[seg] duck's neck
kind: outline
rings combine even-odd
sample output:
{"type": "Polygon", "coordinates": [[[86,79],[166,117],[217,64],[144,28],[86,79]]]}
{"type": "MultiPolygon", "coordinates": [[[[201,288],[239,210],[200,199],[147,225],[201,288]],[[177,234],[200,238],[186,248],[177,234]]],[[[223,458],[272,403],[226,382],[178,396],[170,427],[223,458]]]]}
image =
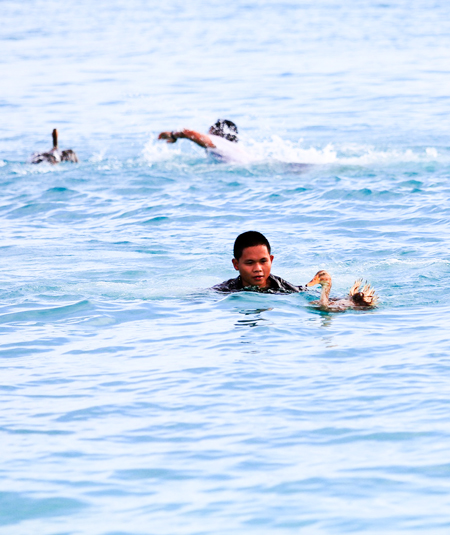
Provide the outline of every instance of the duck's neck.
{"type": "Polygon", "coordinates": [[[320,295],[319,305],[326,306],[328,306],[329,302],[329,296],[331,288],[331,284],[330,283],[326,283],[322,285],[321,296],[320,295]]]}
{"type": "Polygon", "coordinates": [[[53,143],[53,148],[56,149],[58,148],[58,133],[56,129],[54,129],[52,133],[53,143]]]}

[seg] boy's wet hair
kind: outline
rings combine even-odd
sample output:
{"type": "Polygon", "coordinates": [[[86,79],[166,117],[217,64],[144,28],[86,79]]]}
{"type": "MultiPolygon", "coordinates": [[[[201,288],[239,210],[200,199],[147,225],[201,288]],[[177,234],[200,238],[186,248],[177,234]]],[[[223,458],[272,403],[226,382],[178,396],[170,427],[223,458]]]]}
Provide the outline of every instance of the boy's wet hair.
{"type": "Polygon", "coordinates": [[[237,137],[238,131],[237,126],[232,121],[228,120],[219,119],[215,124],[211,126],[209,132],[213,135],[219,136],[228,140],[232,142],[238,142],[238,135],[237,137]]]}
{"type": "Polygon", "coordinates": [[[259,232],[255,231],[249,231],[241,234],[236,238],[234,245],[234,257],[237,261],[241,257],[244,249],[248,247],[251,247],[259,245],[266,245],[269,255],[271,252],[271,248],[269,242],[265,236],[259,232]]]}

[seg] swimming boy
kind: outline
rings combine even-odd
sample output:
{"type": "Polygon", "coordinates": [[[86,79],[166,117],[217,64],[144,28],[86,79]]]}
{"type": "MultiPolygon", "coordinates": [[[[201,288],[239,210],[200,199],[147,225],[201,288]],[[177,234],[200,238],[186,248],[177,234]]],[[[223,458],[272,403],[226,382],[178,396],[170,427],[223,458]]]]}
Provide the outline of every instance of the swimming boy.
{"type": "Polygon", "coordinates": [[[234,257],[232,261],[235,270],[239,271],[239,276],[214,286],[213,289],[221,292],[228,293],[246,290],[271,293],[295,293],[307,290],[301,286],[297,286],[290,283],[281,278],[271,274],[271,268],[274,256],[271,253],[271,247],[266,237],[261,233],[254,231],[248,231],[238,236],[235,241],[234,248],[234,257]]]}
{"type": "Polygon", "coordinates": [[[232,121],[220,119],[209,128],[208,134],[203,134],[193,130],[187,129],[183,129],[179,131],[166,131],[159,134],[158,139],[167,141],[167,143],[174,143],[179,139],[187,139],[206,149],[208,153],[220,160],[234,162],[244,163],[249,161],[249,156],[237,145],[238,141],[238,130],[236,125],[232,121]]]}

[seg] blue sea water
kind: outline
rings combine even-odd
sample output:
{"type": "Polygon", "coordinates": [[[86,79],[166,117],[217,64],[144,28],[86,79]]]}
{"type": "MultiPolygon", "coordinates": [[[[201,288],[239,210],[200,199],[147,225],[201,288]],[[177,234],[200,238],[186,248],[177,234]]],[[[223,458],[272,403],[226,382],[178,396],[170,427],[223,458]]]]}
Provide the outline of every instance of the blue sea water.
{"type": "Polygon", "coordinates": [[[449,66],[450,24],[448,4],[439,0],[337,2],[333,1],[183,2],[23,0],[4,0],[0,38],[0,243],[1,253],[0,324],[1,345],[0,418],[0,532],[7,534],[73,535],[292,534],[405,533],[448,534],[450,529],[450,340],[449,331],[450,219],[449,66]],[[333,295],[343,295],[357,277],[369,280],[381,298],[379,307],[371,311],[322,312],[311,304],[318,291],[292,295],[216,294],[207,288],[235,275],[231,262],[233,241],[240,232],[253,229],[267,234],[275,256],[272,272],[296,284],[307,283],[319,268],[333,274],[333,295]],[[215,162],[185,140],[171,146],[156,140],[158,132],[186,127],[204,131],[220,116],[235,121],[252,162],[242,165],[215,162]],[[50,149],[52,128],[60,131],[60,147],[77,150],[79,165],[30,165],[31,153],[50,149]]]}

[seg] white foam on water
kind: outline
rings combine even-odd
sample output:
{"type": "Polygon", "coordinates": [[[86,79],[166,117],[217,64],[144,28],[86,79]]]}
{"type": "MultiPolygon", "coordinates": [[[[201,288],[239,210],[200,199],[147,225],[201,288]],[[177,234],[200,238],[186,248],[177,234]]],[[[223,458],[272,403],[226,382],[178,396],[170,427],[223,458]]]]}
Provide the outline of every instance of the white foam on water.
{"type": "Polygon", "coordinates": [[[123,162],[117,159],[111,159],[100,165],[98,166],[98,170],[103,171],[118,170],[122,168],[123,168],[123,162]]]}
{"type": "Polygon", "coordinates": [[[249,148],[256,160],[264,160],[271,159],[287,163],[326,164],[338,164],[362,166],[378,164],[403,163],[411,162],[415,163],[440,161],[447,162],[449,158],[439,154],[436,148],[430,147],[415,150],[411,149],[382,149],[369,145],[348,144],[340,145],[330,143],[322,147],[306,146],[304,140],[300,139],[295,143],[275,135],[269,140],[260,142],[252,140],[249,148]]]}
{"type": "MultiPolygon", "coordinates": [[[[249,154],[248,163],[253,164],[272,162],[293,163],[324,165],[336,164],[354,166],[383,165],[401,163],[420,163],[435,162],[446,163],[450,162],[450,157],[433,147],[401,150],[397,148],[391,149],[378,148],[372,145],[362,144],[350,144],[338,145],[330,142],[323,147],[308,146],[302,138],[295,142],[284,139],[280,136],[274,135],[269,139],[260,141],[253,139],[244,140],[241,147],[249,154]]],[[[177,147],[152,139],[146,143],[142,155],[149,165],[181,158],[186,154],[192,155],[192,144],[180,142],[177,147]]]]}
{"type": "Polygon", "coordinates": [[[163,141],[157,140],[155,135],[155,139],[150,139],[145,145],[142,154],[146,162],[151,166],[152,164],[172,160],[182,154],[182,150],[180,144],[176,147],[163,141]]]}
{"type": "Polygon", "coordinates": [[[98,163],[104,160],[106,149],[103,149],[95,153],[90,157],[88,161],[92,163],[98,163]]]}
{"type": "Polygon", "coordinates": [[[364,166],[382,164],[380,165],[403,163],[423,163],[436,161],[438,154],[437,150],[433,148],[428,148],[425,150],[419,150],[415,151],[411,149],[402,150],[396,149],[380,150],[373,147],[361,147],[361,153],[357,155],[347,156],[344,154],[338,158],[338,162],[342,164],[349,165],[364,166]]]}
{"type": "Polygon", "coordinates": [[[39,164],[32,164],[28,163],[24,164],[14,164],[11,169],[14,174],[21,176],[52,173],[57,171],[59,167],[58,165],[53,165],[44,162],[39,164]]]}
{"type": "Polygon", "coordinates": [[[400,265],[404,265],[410,267],[414,267],[421,268],[419,267],[438,266],[450,266],[450,261],[446,258],[439,258],[436,257],[432,258],[394,258],[390,258],[385,260],[377,261],[375,265],[382,266],[391,266],[396,264],[400,265]]]}
{"type": "Polygon", "coordinates": [[[324,148],[306,147],[302,146],[304,142],[302,138],[296,143],[289,140],[285,140],[277,135],[273,135],[270,140],[261,141],[251,140],[246,147],[254,162],[272,160],[285,163],[327,164],[336,162],[337,157],[337,153],[332,144],[328,144],[324,148]]]}

